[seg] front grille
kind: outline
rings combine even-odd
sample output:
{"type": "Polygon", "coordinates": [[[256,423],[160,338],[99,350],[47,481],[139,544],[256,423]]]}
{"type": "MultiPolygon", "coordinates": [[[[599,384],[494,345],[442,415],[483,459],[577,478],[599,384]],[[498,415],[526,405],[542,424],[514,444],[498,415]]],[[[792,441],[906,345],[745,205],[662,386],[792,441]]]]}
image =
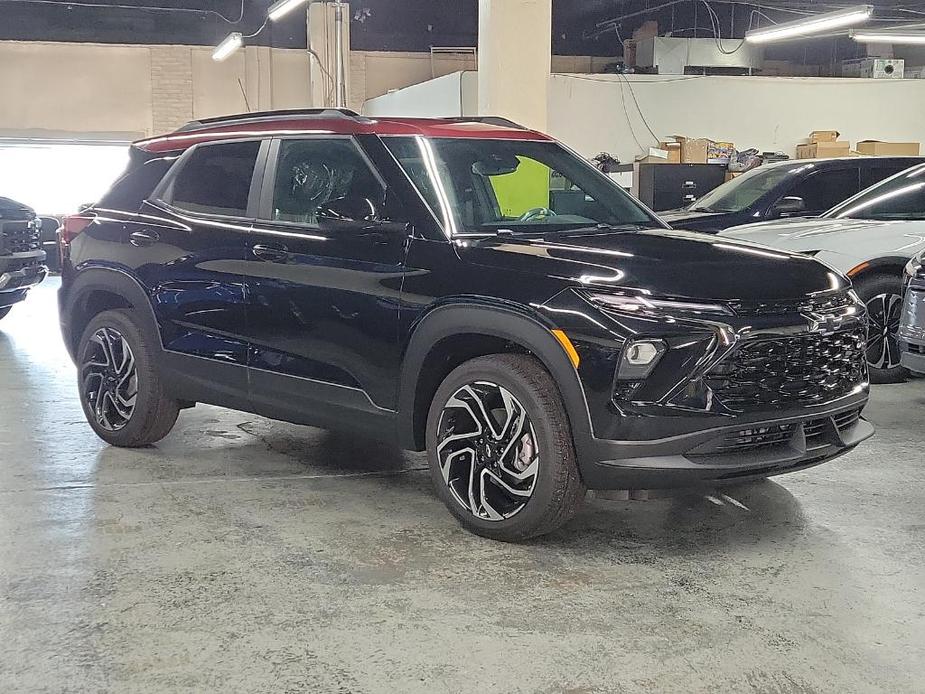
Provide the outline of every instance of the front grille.
{"type": "Polygon", "coordinates": [[[34,222],[26,221],[9,221],[0,223],[0,247],[7,253],[19,253],[37,250],[41,247],[40,234],[38,227],[34,222]]]}
{"type": "Polygon", "coordinates": [[[861,408],[852,410],[829,416],[797,422],[759,426],[734,431],[700,446],[687,454],[695,458],[727,454],[758,454],[785,445],[797,445],[794,436],[799,433],[801,426],[805,438],[806,450],[813,450],[839,444],[839,438],[834,434],[843,434],[857,424],[860,418],[861,408]]]}
{"type": "Polygon", "coordinates": [[[813,297],[767,302],[735,302],[731,305],[738,315],[752,317],[782,315],[790,315],[803,312],[828,313],[844,308],[853,304],[853,300],[847,292],[841,292],[813,297]]]}
{"type": "Polygon", "coordinates": [[[821,418],[807,421],[804,425],[804,432],[807,449],[816,448],[830,444],[828,435],[830,431],[829,426],[833,424],[838,433],[843,433],[859,422],[861,409],[859,408],[840,413],[832,417],[821,418]]]}
{"type": "Polygon", "coordinates": [[[762,448],[788,442],[792,438],[796,424],[781,424],[740,430],[727,435],[712,448],[712,453],[723,453],[740,452],[748,450],[762,448]]]}
{"type": "Polygon", "coordinates": [[[862,327],[828,334],[814,333],[791,337],[768,339],[756,339],[746,342],[705,376],[704,381],[716,398],[727,408],[734,411],[746,411],[822,403],[848,394],[866,378],[865,332],[862,327]]]}

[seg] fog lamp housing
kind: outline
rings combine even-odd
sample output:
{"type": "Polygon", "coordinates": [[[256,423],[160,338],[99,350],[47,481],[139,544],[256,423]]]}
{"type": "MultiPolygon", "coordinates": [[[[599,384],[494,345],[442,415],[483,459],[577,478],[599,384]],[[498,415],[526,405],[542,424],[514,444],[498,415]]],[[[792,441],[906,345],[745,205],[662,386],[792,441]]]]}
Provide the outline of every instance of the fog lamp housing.
{"type": "Polygon", "coordinates": [[[628,342],[623,349],[618,370],[618,379],[636,381],[646,378],[658,362],[667,348],[663,341],[643,339],[628,342]]]}

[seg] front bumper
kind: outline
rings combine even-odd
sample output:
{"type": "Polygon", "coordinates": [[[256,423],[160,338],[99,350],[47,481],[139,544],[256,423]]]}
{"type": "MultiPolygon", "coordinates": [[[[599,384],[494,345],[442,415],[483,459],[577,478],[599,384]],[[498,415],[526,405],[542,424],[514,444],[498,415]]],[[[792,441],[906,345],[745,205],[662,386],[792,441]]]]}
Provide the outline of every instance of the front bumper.
{"type": "Polygon", "coordinates": [[[918,279],[909,287],[905,293],[901,323],[898,334],[902,350],[901,365],[915,372],[925,374],[925,280],[918,279]]]}
{"type": "Polygon", "coordinates": [[[16,302],[10,299],[14,294],[18,296],[24,291],[42,282],[47,274],[47,270],[43,263],[45,259],[45,252],[35,252],[15,254],[7,256],[0,256],[0,307],[16,302]]]}
{"type": "Polygon", "coordinates": [[[654,489],[719,484],[777,475],[823,463],[849,451],[875,433],[873,427],[859,415],[867,400],[867,393],[840,400],[837,404],[805,411],[737,418],[730,424],[652,441],[618,441],[587,439],[580,446],[581,471],[585,484],[591,489],[654,489]]]}

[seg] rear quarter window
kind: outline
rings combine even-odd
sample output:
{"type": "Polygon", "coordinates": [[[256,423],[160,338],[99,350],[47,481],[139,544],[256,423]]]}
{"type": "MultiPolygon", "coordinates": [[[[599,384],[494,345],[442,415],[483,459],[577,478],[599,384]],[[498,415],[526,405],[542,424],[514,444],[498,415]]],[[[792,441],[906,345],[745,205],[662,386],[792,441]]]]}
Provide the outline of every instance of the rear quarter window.
{"type": "Polygon", "coordinates": [[[119,178],[97,204],[98,207],[109,209],[129,211],[137,211],[145,200],[149,198],[154,190],[170,169],[176,160],[176,156],[151,159],[133,166],[119,178]]]}

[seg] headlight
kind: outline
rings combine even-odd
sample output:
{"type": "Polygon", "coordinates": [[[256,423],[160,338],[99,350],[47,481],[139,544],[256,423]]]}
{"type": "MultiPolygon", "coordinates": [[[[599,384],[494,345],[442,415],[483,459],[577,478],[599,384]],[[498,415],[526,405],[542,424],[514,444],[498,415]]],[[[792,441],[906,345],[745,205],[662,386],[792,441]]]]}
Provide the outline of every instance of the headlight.
{"type": "Polygon", "coordinates": [[[905,274],[911,277],[915,277],[921,273],[925,259],[922,254],[920,254],[910,259],[905,268],[905,274]]]}
{"type": "Polygon", "coordinates": [[[714,304],[651,298],[639,295],[623,295],[594,293],[587,296],[590,300],[605,309],[647,317],[662,317],[677,314],[710,315],[735,315],[729,307],[719,304],[714,304]]]}

